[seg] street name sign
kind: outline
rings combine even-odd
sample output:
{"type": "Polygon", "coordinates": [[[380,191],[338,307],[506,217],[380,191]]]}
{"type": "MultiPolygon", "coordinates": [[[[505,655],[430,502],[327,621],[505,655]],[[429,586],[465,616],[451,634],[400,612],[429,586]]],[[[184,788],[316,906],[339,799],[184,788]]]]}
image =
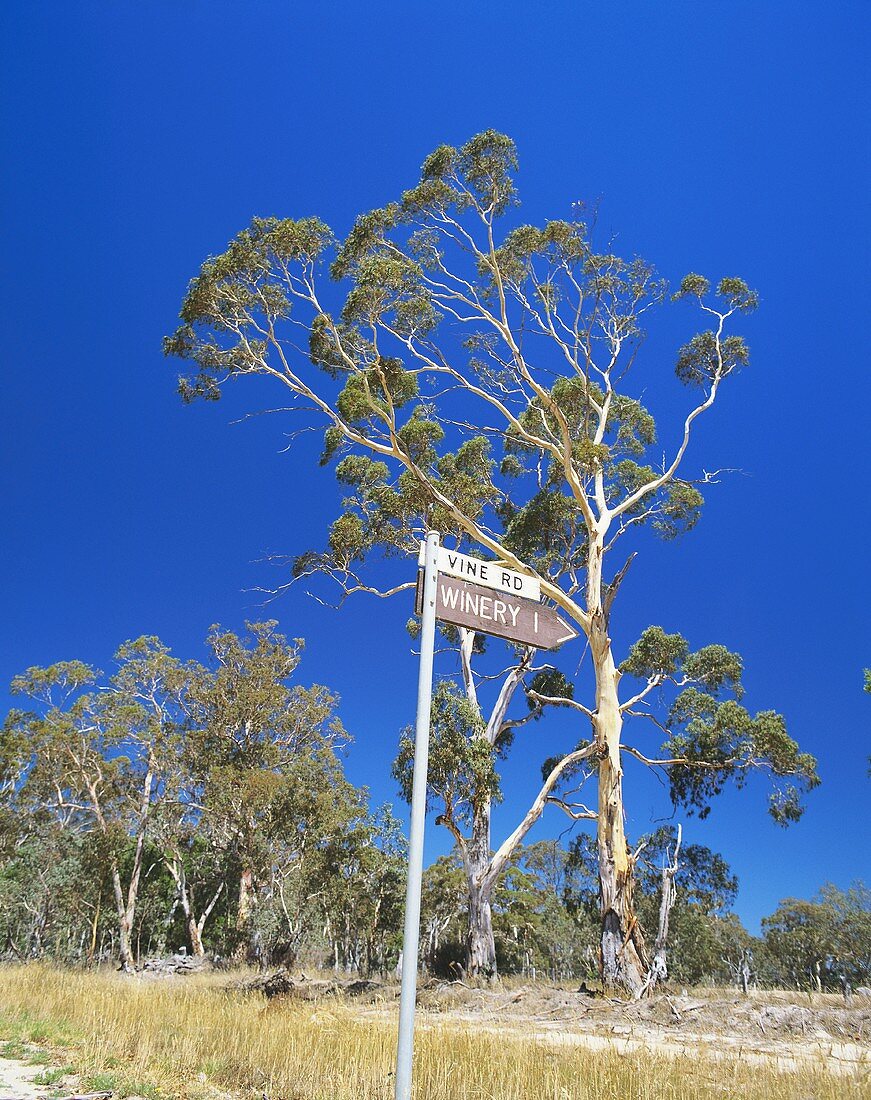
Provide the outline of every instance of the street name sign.
{"type": "Polygon", "coordinates": [[[536,578],[507,568],[496,562],[478,559],[440,546],[438,552],[438,568],[440,574],[445,574],[489,588],[510,593],[514,596],[538,602],[541,598],[540,581],[536,578]]]}
{"type": "Polygon", "coordinates": [[[439,620],[518,643],[544,649],[554,649],[577,636],[577,631],[552,609],[532,600],[520,598],[450,576],[440,574],[437,583],[436,616],[439,620]]]}

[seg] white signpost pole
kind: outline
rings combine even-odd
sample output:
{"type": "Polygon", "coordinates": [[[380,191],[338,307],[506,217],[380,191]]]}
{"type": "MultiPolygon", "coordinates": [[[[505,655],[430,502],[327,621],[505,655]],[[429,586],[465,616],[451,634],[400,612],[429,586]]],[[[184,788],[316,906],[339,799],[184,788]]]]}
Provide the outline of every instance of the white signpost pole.
{"type": "Polygon", "coordinates": [[[402,962],[399,1028],[394,1100],[411,1100],[414,1017],[415,1013],[425,814],[436,610],[439,536],[438,532],[428,532],[424,552],[424,570],[420,665],[419,672],[408,869],[402,962]]]}

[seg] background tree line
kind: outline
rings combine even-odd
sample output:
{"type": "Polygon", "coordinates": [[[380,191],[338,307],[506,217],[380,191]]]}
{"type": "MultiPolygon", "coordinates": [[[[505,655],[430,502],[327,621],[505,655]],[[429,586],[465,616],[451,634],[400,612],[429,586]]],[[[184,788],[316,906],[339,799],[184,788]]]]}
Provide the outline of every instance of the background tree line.
{"type": "MultiPolygon", "coordinates": [[[[404,836],[389,807],[370,810],[366,793],[345,777],[341,754],[350,739],[337,714],[338,699],[326,686],[295,683],[303,643],[286,639],[270,622],[250,624],[244,636],[212,627],[206,663],[180,661],[154,636],[122,645],[110,676],[74,660],[25,671],[12,685],[22,705],[9,713],[2,727],[0,831],[0,955],[8,959],[48,958],[81,965],[115,960],[129,970],[146,956],[180,950],[265,965],[299,962],[359,974],[388,973],[399,964],[405,861],[404,836]]],[[[871,893],[859,883],[846,892],[827,885],[814,900],[787,899],[763,922],[763,937],[751,937],[732,910],[739,883],[722,856],[691,842],[678,850],[667,950],[669,976],[681,984],[737,981],[743,965],[758,983],[832,990],[871,982],[871,893]]],[[[495,883],[493,929],[499,972],[563,980],[591,980],[599,975],[599,901],[595,838],[579,832],[567,845],[550,839],[518,847],[495,883]]],[[[458,976],[466,970],[469,895],[461,857],[456,850],[426,869],[420,961],[433,975],[458,976]]],[[[637,912],[645,930],[657,928],[665,868],[671,866],[678,836],[670,825],[643,838],[637,865],[637,912]]]]}
{"type": "Polygon", "coordinates": [[[389,810],[369,812],[365,794],[346,780],[339,755],[349,739],[337,715],[337,697],[325,686],[292,683],[302,650],[302,640],[289,641],[269,622],[251,624],[245,637],[214,627],[206,640],[211,658],[206,664],[179,661],[156,637],[143,637],[120,647],[111,677],[76,661],[29,669],[12,683],[24,705],[7,715],[2,739],[2,950],[6,955],[90,960],[115,956],[126,970],[143,954],[182,946],[197,956],[210,952],[239,960],[292,961],[315,929],[337,965],[371,969],[385,966],[392,948],[402,874],[402,839],[389,810]]]}

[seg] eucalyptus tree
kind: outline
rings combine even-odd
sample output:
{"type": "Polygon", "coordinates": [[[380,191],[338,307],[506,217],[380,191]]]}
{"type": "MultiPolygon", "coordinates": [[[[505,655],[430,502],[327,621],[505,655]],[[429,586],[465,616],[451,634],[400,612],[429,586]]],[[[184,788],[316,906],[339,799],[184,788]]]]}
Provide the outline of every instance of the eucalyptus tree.
{"type": "Polygon", "coordinates": [[[312,879],[306,875],[321,846],[339,833],[359,811],[360,795],[345,781],[337,754],[348,738],[336,713],[337,697],[322,685],[307,687],[289,682],[299,663],[303,646],[301,639],[290,641],[276,630],[276,622],[249,623],[246,636],[213,626],[207,641],[212,656],[190,687],[190,717],[185,746],[186,767],[189,775],[185,809],[198,833],[203,835],[224,865],[238,866],[238,880],[233,889],[238,954],[261,955],[264,934],[272,944],[282,940],[294,949],[305,930],[303,901],[309,896],[312,879]]]}
{"type": "Polygon", "coordinates": [[[579,913],[568,908],[567,899],[571,892],[574,866],[569,853],[557,840],[544,840],[518,848],[498,885],[495,900],[495,920],[500,956],[510,965],[528,975],[545,974],[556,980],[591,976],[596,970],[598,923],[591,913],[589,919],[579,919],[579,913]]]}
{"type": "Polygon", "coordinates": [[[317,898],[322,918],[323,938],[331,949],[333,968],[367,973],[385,972],[398,961],[407,856],[407,849],[400,825],[389,806],[382,806],[373,813],[363,812],[349,821],[322,850],[322,861],[310,877],[310,893],[317,898]]]}
{"type": "Polygon", "coordinates": [[[595,684],[589,700],[570,700],[588,727],[550,768],[523,822],[536,819],[562,782],[594,770],[598,782],[595,805],[565,803],[573,814],[596,821],[603,977],[637,991],[643,987],[649,960],[633,907],[633,853],[624,834],[623,759],[667,770],[674,799],[701,811],[724,784],[762,766],[773,776],[772,814],[781,823],[799,816],[802,792],[817,783],[815,763],[788,735],[782,718],[770,711],[753,717],[740,703],[740,659],[718,645],[691,652],[682,638],[652,627],[635,643],[623,664],[612,642],[614,605],[635,552],[610,563],[622,545],[645,530],[670,540],[694,526],[714,473],[686,473],[696,425],[750,358],[746,344],[732,325],[757,305],[757,295],[739,278],[684,277],[671,299],[694,306],[702,327],[676,352],[675,373],[691,394],[679,431],[657,451],[655,419],[636,394],[649,383],[636,363],[648,315],[669,303],[666,286],[649,264],[596,246],[581,216],[529,226],[514,216],[516,151],[509,137],[487,130],[458,149],[444,144],[425,159],[419,182],[396,201],[360,217],[341,243],[321,219],[256,218],[220,255],[207,260],[184,296],[180,326],[164,347],[188,363],[180,389],[185,400],[218,398],[227,382],[250,376],[267,378],[308,424],[325,426],[324,460],[338,459],[337,476],[350,490],[348,505],[331,528],[328,562],[305,559],[297,569],[328,566],[349,590],[371,587],[359,572],[369,550],[401,551],[429,525],[457,544],[539,577],[543,598],[578,624],[591,660],[595,684]],[[666,717],[663,750],[623,749],[626,720],[651,714],[659,689],[669,680],[679,690],[666,717]],[[631,694],[620,694],[624,675],[641,677],[631,694]]]}
{"type": "Polygon", "coordinates": [[[448,973],[451,966],[460,967],[460,959],[465,952],[464,945],[457,950],[464,938],[466,921],[464,911],[468,905],[467,879],[455,853],[437,858],[423,873],[421,905],[422,951],[423,962],[431,974],[448,973]]]}
{"type": "MultiPolygon", "coordinates": [[[[441,680],[434,691],[427,789],[428,804],[438,806],[437,822],[451,831],[466,881],[466,906],[465,969],[468,976],[494,977],[497,972],[496,942],[493,927],[493,901],[498,882],[548,800],[557,800],[552,792],[563,769],[556,760],[546,770],[545,786],[526,815],[494,851],[491,846],[491,806],[502,798],[498,765],[511,748],[517,728],[540,716],[544,700],[556,703],[556,697],[540,695],[546,684],[551,692],[562,690],[559,702],[571,697],[571,688],[552,666],[534,664],[535,650],[523,649],[514,653],[507,669],[498,674],[499,692],[487,718],[479,701],[479,683],[472,666],[473,651],[484,639],[469,630],[454,631],[448,628],[447,636],[458,635],[463,687],[450,678],[441,680]],[[525,714],[509,718],[509,707],[519,688],[529,704],[525,714]]],[[[393,771],[405,800],[411,800],[414,754],[413,734],[410,728],[403,733],[393,771]]]]}
{"type": "Polygon", "coordinates": [[[721,950],[719,923],[728,913],[737,895],[738,881],[723,856],[700,844],[682,845],[682,827],[662,826],[643,840],[638,864],[640,893],[639,914],[656,932],[647,989],[671,976],[684,981],[700,981],[706,976],[712,978],[719,971],[721,950]]]}
{"type": "Polygon", "coordinates": [[[867,985],[871,977],[871,891],[862,882],[856,882],[846,891],[827,883],[812,900],[789,898],[782,900],[773,914],[762,919],[765,946],[778,971],[777,977],[783,983],[806,988],[811,982],[819,993],[824,987],[837,989],[840,982],[845,980],[853,986],[867,985]]]}
{"type": "Polygon", "coordinates": [[[116,655],[119,668],[106,684],[98,671],[78,661],[60,662],[44,668],[32,667],[12,681],[12,693],[28,698],[31,710],[14,710],[7,719],[7,727],[16,731],[19,756],[18,804],[29,813],[52,814],[57,825],[97,842],[109,868],[118,927],[118,952],[121,968],[130,971],[135,963],[131,937],[142,878],[147,839],[152,831],[155,813],[167,794],[167,781],[177,754],[181,719],[181,700],[187,681],[185,670],[156,637],[142,637],[121,646],[116,655]],[[127,845],[132,843],[132,856],[125,860],[127,845]]]}

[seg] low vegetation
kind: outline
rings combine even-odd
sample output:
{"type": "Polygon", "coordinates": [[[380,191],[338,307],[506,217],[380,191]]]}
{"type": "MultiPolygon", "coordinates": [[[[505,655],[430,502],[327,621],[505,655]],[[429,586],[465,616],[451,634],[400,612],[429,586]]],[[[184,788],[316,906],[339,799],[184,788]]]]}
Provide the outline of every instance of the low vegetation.
{"type": "MultiPolygon", "coordinates": [[[[394,1002],[357,1005],[341,999],[313,1002],[266,998],[229,989],[226,974],[180,979],[132,979],[113,973],[61,972],[42,964],[0,970],[0,1035],[18,1057],[35,1042],[48,1051],[46,1061],[77,1071],[86,1087],[111,1089],[119,1096],[181,1097],[204,1100],[230,1095],[307,1100],[390,1100],[395,1049],[394,1002]]],[[[583,1100],[611,1096],[627,1100],[699,1100],[723,1096],[726,1081],[730,1098],[858,1100],[868,1079],[826,1063],[825,1046],[810,1047],[790,1072],[773,1059],[752,1058],[753,1042],[743,1043],[726,1062],[717,1059],[717,1046],[697,1042],[690,1056],[649,1042],[649,1050],[630,1050],[617,1038],[601,1051],[571,1040],[580,1033],[567,1024],[545,1032],[523,1017],[504,1030],[493,1012],[472,1012],[474,999],[496,994],[470,990],[464,1002],[424,1000],[417,1041],[416,1100],[528,1100],[583,1100]]],[[[520,991],[502,990],[501,1001],[519,1000],[520,991]]],[[[852,1017],[857,1027],[867,1013],[852,1017]]]]}

